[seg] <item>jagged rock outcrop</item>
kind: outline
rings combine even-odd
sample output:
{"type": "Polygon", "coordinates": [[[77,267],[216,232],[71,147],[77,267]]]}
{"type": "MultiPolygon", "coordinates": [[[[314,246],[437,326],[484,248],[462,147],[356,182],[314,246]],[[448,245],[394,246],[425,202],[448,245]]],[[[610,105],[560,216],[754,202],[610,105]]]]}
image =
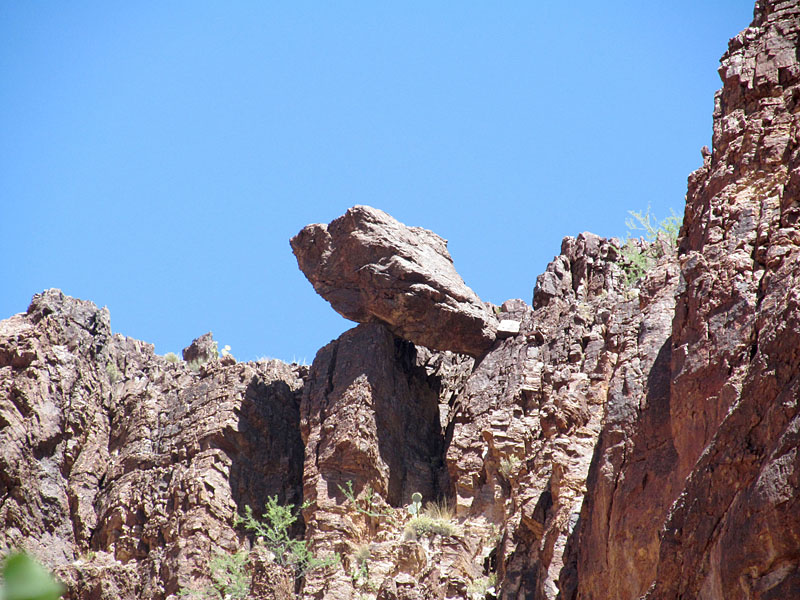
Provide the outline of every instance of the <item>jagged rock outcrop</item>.
{"type": "MultiPolygon", "coordinates": [[[[458,579],[457,570],[443,571],[441,549],[435,562],[416,542],[405,540],[403,526],[408,517],[404,510],[416,492],[427,502],[443,497],[447,490],[447,475],[444,466],[445,435],[441,411],[449,411],[449,402],[472,366],[472,360],[448,354],[433,354],[393,335],[383,324],[360,324],[320,350],[312,366],[302,401],[302,431],[306,449],[304,476],[304,497],[311,504],[305,512],[307,526],[306,538],[319,552],[338,552],[343,558],[344,568],[333,573],[313,573],[306,578],[305,597],[350,598],[366,590],[367,583],[377,588],[394,585],[405,576],[415,583],[415,598],[445,597],[447,579],[458,579]],[[369,580],[354,579],[359,568],[357,552],[369,553],[369,580]],[[371,493],[369,514],[359,510],[352,500],[366,501],[371,493]],[[417,594],[417,583],[434,596],[417,594]],[[347,499],[348,486],[352,486],[353,498],[347,499]]],[[[383,595],[388,598],[394,593],[386,589],[383,595]]],[[[464,560],[473,559],[466,550],[464,560]]]]}
{"type": "Polygon", "coordinates": [[[247,364],[206,363],[193,373],[184,363],[172,364],[153,353],[153,346],[111,333],[108,311],[51,290],[35,297],[27,312],[0,322],[0,499],[0,548],[22,548],[42,559],[70,585],[69,598],[161,599],[206,577],[208,559],[214,552],[236,550],[243,540],[232,524],[232,516],[246,505],[261,507],[269,494],[297,505],[301,497],[303,446],[299,432],[299,406],[303,369],[275,361],[247,364]]]}
{"type": "Polygon", "coordinates": [[[715,107],[713,149],[690,179],[685,216],[677,251],[666,238],[657,239],[659,261],[640,279],[631,276],[630,252],[650,251],[646,241],[628,247],[587,233],[564,239],[560,253],[537,280],[532,305],[509,299],[493,315],[457,276],[442,239],[423,229],[405,227],[381,211],[358,206],[330,224],[308,226],[292,242],[301,267],[319,292],[346,316],[364,322],[321,349],[310,369],[278,362],[236,363],[231,356],[218,360],[210,335],[196,340],[176,365],[154,354],[152,346],[111,333],[108,312],[54,290],[36,296],[27,312],[0,322],[0,547],[19,547],[34,553],[67,582],[71,599],[166,598],[208,580],[209,557],[247,547],[250,541],[231,522],[244,506],[261,507],[268,496],[296,505],[307,501],[298,530],[315,554],[340,553],[341,565],[309,573],[299,582],[257,543],[249,552],[254,598],[422,600],[497,597],[506,599],[779,599],[800,597],[800,84],[800,1],[758,1],[752,26],[731,41],[720,70],[723,82],[715,107]],[[451,506],[420,526],[414,494],[451,506]]]}
{"type": "Polygon", "coordinates": [[[506,315],[521,322],[521,335],[501,342],[476,368],[460,398],[461,413],[456,416],[448,457],[459,513],[477,531],[482,527],[500,534],[497,546],[485,548],[496,565],[503,598],[557,598],[559,574],[573,569],[564,553],[583,501],[587,474],[607,404],[618,394],[638,395],[647,384],[647,375],[668,329],[677,277],[674,256],[663,258],[650,277],[656,284],[641,290],[628,289],[618,242],[589,234],[563,240],[562,251],[537,282],[533,309],[518,300],[502,305],[506,315]]]}
{"type": "Polygon", "coordinates": [[[433,232],[419,227],[407,227],[384,212],[367,206],[355,206],[328,225],[317,224],[309,225],[290,241],[300,268],[320,295],[331,303],[332,307],[344,317],[360,323],[382,322],[399,337],[429,348],[480,356],[488,350],[494,340],[497,323],[492,313],[463,281],[456,271],[444,240],[433,232]]]}
{"type": "Polygon", "coordinates": [[[800,2],[759,1],[752,26],[731,40],[720,70],[724,86],[715,99],[713,150],[690,178],[680,252],[681,277],[671,335],[653,369],[642,399],[626,396],[608,404],[606,422],[589,479],[587,498],[575,536],[576,579],[564,586],[563,598],[589,598],[610,595],[617,598],[787,598],[800,596],[800,478],[798,389],[800,327],[798,323],[800,186],[798,52],[800,2]]]}

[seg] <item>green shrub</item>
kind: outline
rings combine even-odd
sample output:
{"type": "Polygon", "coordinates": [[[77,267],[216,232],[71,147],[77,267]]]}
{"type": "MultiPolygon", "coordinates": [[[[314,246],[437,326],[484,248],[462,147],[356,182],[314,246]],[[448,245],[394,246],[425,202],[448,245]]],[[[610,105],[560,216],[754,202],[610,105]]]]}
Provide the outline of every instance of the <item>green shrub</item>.
{"type": "MultiPolygon", "coordinates": [[[[316,557],[307,547],[305,540],[293,539],[290,535],[290,529],[297,520],[297,514],[293,512],[293,505],[282,506],[278,504],[277,497],[268,497],[265,507],[266,512],[262,514],[262,520],[255,519],[251,507],[245,505],[245,516],[236,516],[235,525],[240,525],[255,535],[258,543],[264,545],[275,557],[275,562],[280,565],[291,568],[294,572],[297,579],[301,578],[311,571],[328,568],[339,564],[340,558],[338,554],[321,558],[316,557]]],[[[304,509],[308,505],[304,504],[298,510],[304,509]]]]}
{"type": "Polygon", "coordinates": [[[62,597],[65,590],[63,586],[55,580],[48,570],[24,553],[12,553],[3,560],[2,569],[2,584],[0,588],[0,599],[5,600],[56,600],[62,597]]]}
{"type": "Polygon", "coordinates": [[[169,352],[164,355],[165,360],[170,363],[176,363],[180,362],[180,358],[173,352],[169,352]]]}
{"type": "Polygon", "coordinates": [[[363,588],[370,588],[372,583],[370,580],[369,567],[369,560],[371,557],[371,549],[367,543],[356,548],[353,557],[354,567],[351,576],[354,585],[363,588]]]}
{"type": "Polygon", "coordinates": [[[620,250],[624,259],[623,266],[628,287],[635,285],[656,263],[663,255],[662,245],[656,242],[661,238],[665,240],[668,246],[674,251],[682,220],[672,209],[670,216],[660,222],[652,215],[649,206],[644,214],[640,211],[628,211],[632,218],[626,219],[625,223],[629,230],[627,239],[620,250]],[[631,231],[644,233],[642,237],[649,243],[643,247],[637,244],[631,236],[631,231]]]}
{"type": "Polygon", "coordinates": [[[417,515],[409,521],[405,528],[404,536],[408,539],[415,539],[425,536],[439,535],[445,537],[458,537],[458,528],[454,522],[455,516],[453,510],[445,501],[441,502],[431,502],[427,503],[422,513],[417,515]]]}
{"type": "Polygon", "coordinates": [[[179,595],[183,597],[198,598],[205,600],[244,600],[250,595],[251,577],[247,571],[248,553],[245,549],[231,554],[218,553],[208,562],[212,583],[199,590],[183,590],[179,595]]]}
{"type": "MultiPolygon", "coordinates": [[[[338,554],[319,559],[308,549],[304,540],[293,539],[290,535],[290,528],[296,522],[298,517],[293,511],[293,505],[280,506],[276,497],[269,497],[265,506],[266,511],[260,520],[255,517],[250,506],[245,506],[245,514],[234,517],[234,525],[242,527],[256,535],[256,543],[261,545],[272,553],[276,563],[293,571],[296,579],[300,579],[312,571],[338,565],[341,559],[338,554]]],[[[200,590],[184,590],[178,595],[207,600],[242,600],[249,597],[252,577],[249,572],[249,553],[242,549],[232,554],[218,553],[208,561],[212,583],[200,590]]]]}
{"type": "Polygon", "coordinates": [[[111,384],[114,384],[121,379],[122,375],[117,368],[116,364],[112,361],[109,361],[106,365],[105,370],[111,384]]]}
{"type": "Polygon", "coordinates": [[[662,221],[658,222],[654,215],[651,215],[649,206],[643,215],[641,211],[629,211],[631,218],[626,219],[625,223],[629,230],[629,238],[630,236],[630,231],[639,231],[644,233],[644,238],[649,242],[655,242],[660,233],[669,241],[670,245],[675,246],[682,222],[682,218],[671,209],[671,215],[662,221]]]}
{"type": "Polygon", "coordinates": [[[343,493],[352,506],[359,512],[370,518],[385,518],[392,520],[394,512],[391,508],[383,508],[379,506],[374,490],[370,485],[366,485],[362,497],[357,498],[353,489],[352,481],[348,480],[345,486],[338,485],[339,490],[343,493]]]}

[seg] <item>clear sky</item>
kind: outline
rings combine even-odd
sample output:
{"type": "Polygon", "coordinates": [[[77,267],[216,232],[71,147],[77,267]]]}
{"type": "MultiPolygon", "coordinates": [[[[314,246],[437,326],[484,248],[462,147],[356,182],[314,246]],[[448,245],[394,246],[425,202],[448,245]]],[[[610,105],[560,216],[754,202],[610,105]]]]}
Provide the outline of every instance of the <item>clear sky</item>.
{"type": "Polygon", "coordinates": [[[51,286],[109,308],[113,331],[154,343],[157,353],[177,352],[209,329],[243,361],[265,356],[311,362],[317,350],[351,326],[318,297],[298,269],[287,240],[306,224],[329,221],[357,203],[379,207],[407,224],[429,228],[446,238],[461,277],[485,300],[497,303],[519,296],[530,303],[535,279],[559,251],[561,238],[588,230],[604,236],[625,236],[627,211],[650,207],[658,217],[683,208],[687,175],[701,164],[700,148],[710,142],[714,91],[721,86],[716,69],[729,40],[751,22],[754,0],[511,2],[105,2],[17,1],[0,3],[0,319],[25,310],[33,294],[51,286]]]}

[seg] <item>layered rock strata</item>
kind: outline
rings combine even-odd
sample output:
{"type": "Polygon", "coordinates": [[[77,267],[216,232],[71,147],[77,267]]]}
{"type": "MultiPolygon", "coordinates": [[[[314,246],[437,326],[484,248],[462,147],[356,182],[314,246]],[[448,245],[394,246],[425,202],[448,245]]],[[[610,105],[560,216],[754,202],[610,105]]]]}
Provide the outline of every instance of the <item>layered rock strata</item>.
{"type": "Polygon", "coordinates": [[[618,598],[786,598],[800,595],[800,457],[798,453],[798,334],[800,171],[798,99],[800,2],[758,1],[752,26],[731,40],[719,71],[724,85],[715,98],[713,149],[690,179],[680,253],[681,278],[670,339],[643,395],[646,405],[632,397],[608,404],[606,422],[590,476],[573,558],[578,576],[563,584],[563,598],[591,598],[611,594],[618,598]]]}
{"type": "Polygon", "coordinates": [[[758,1],[752,26],[731,41],[720,70],[724,85],[715,102],[713,149],[691,177],[678,251],[659,239],[661,259],[637,282],[618,242],[587,234],[565,239],[559,254],[537,280],[532,304],[509,300],[493,314],[457,277],[443,240],[427,230],[405,227],[381,211],[358,206],[328,226],[310,225],[292,241],[301,269],[339,312],[363,323],[321,349],[310,369],[277,361],[243,363],[217,358],[210,337],[201,338],[184,354],[193,364],[167,362],[147,344],[111,333],[107,311],[52,290],[35,297],[27,312],[0,322],[0,546],[25,548],[57,571],[74,599],[170,599],[209,580],[208,558],[251,546],[231,520],[247,506],[260,507],[273,494],[282,503],[307,503],[299,529],[314,554],[340,553],[341,565],[296,580],[255,541],[248,562],[252,598],[417,600],[469,598],[770,599],[800,597],[800,233],[799,1],[758,1]],[[421,523],[415,494],[440,506],[421,523]]]}
{"type": "Polygon", "coordinates": [[[173,364],[154,354],[151,345],[110,333],[108,311],[51,290],[35,297],[27,312],[0,322],[0,517],[0,548],[19,548],[31,552],[55,570],[70,587],[69,598],[163,598],[206,578],[209,556],[237,549],[243,540],[233,527],[232,516],[246,505],[261,507],[269,494],[296,504],[301,500],[303,448],[299,430],[299,404],[303,370],[275,361],[246,364],[212,360],[193,372],[183,363],[173,364]]]}
{"type": "Polygon", "coordinates": [[[320,295],[327,300],[335,310],[348,319],[362,323],[381,322],[399,337],[432,349],[482,356],[494,341],[497,322],[492,313],[456,272],[445,241],[433,232],[419,227],[407,227],[384,212],[367,206],[355,206],[328,225],[314,224],[307,226],[290,241],[300,268],[320,295]]]}

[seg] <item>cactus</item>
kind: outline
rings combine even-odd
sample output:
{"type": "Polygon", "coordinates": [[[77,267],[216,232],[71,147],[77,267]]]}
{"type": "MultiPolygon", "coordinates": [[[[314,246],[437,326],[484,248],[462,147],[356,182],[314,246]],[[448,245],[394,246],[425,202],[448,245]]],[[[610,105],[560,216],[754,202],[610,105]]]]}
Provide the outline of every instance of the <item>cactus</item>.
{"type": "Polygon", "coordinates": [[[409,513],[413,516],[418,515],[420,512],[422,500],[422,496],[419,492],[415,492],[411,498],[412,502],[407,509],[409,513]]]}

